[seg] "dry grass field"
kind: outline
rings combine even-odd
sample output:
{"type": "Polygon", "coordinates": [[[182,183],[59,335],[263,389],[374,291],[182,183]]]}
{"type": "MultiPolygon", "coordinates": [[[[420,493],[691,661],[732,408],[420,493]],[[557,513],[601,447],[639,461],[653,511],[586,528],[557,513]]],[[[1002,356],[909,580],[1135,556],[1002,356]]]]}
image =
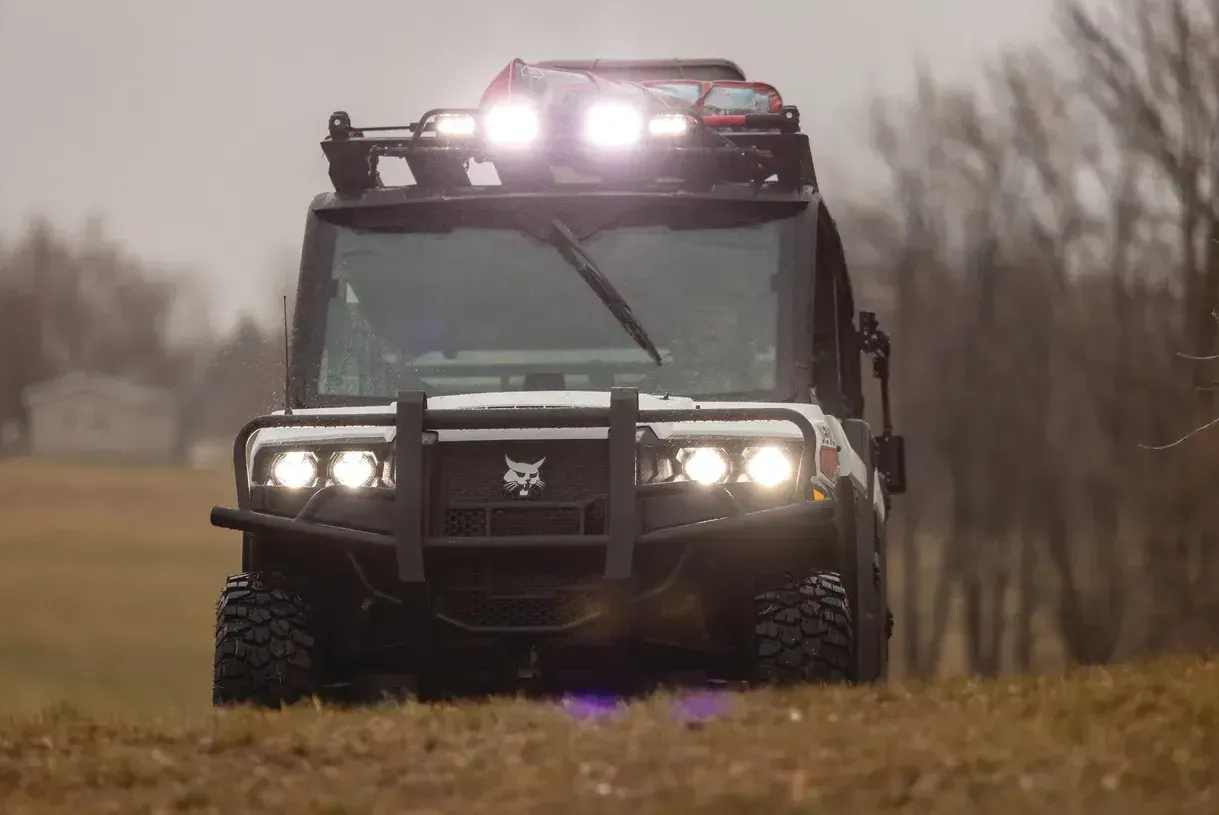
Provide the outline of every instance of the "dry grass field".
{"type": "Polygon", "coordinates": [[[207,474],[0,462],[0,812],[6,813],[483,813],[930,813],[1210,813],[1219,811],[1219,662],[1183,660],[990,683],[956,679],[935,684],[650,700],[619,709],[510,701],[461,706],[405,706],[343,712],[307,706],[279,713],[209,711],[211,615],[221,579],[238,564],[237,536],[208,528],[207,509],[231,494],[227,477],[207,474]]]}
{"type": "Polygon", "coordinates": [[[232,501],[231,477],[226,474],[154,469],[55,464],[16,460],[0,463],[0,656],[0,711],[31,711],[65,700],[85,710],[163,710],[170,707],[200,709],[210,704],[211,644],[215,603],[226,574],[240,567],[239,535],[210,527],[207,516],[212,505],[232,501]]]}

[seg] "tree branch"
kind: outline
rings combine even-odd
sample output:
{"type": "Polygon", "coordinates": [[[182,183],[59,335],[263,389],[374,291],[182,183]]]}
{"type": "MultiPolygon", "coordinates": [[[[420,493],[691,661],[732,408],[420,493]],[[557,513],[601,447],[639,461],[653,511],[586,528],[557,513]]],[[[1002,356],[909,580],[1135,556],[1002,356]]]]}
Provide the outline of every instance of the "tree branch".
{"type": "Polygon", "coordinates": [[[1218,417],[1196,428],[1180,438],[1168,444],[1155,446],[1138,444],[1143,449],[1160,451],[1170,449],[1179,445],[1196,435],[1218,424],[1219,424],[1219,417],[1218,417]]]}

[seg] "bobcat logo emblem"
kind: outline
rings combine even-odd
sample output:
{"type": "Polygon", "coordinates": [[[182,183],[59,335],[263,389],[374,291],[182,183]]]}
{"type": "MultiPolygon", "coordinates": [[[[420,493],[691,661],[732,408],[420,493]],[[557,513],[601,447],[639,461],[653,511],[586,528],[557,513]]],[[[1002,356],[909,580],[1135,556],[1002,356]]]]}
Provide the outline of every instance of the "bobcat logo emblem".
{"type": "Polygon", "coordinates": [[[532,464],[517,462],[505,455],[505,462],[509,468],[503,477],[504,482],[503,489],[506,494],[524,499],[533,498],[541,495],[545,488],[545,483],[540,474],[540,468],[545,461],[545,457],[532,464]]]}

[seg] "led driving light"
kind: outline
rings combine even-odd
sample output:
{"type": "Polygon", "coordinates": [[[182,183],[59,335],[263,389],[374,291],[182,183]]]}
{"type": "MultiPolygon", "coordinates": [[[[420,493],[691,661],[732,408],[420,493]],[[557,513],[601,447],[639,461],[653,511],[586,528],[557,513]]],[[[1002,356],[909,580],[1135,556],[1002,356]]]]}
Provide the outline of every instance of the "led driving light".
{"type": "Polygon", "coordinates": [[[721,482],[727,478],[730,468],[729,462],[722,452],[714,448],[698,448],[689,452],[682,465],[682,469],[687,478],[701,484],[713,484],[721,482]]]}
{"type": "Polygon", "coordinates": [[[377,474],[377,462],[372,453],[361,451],[345,451],[336,455],[331,464],[330,470],[331,476],[335,483],[342,487],[353,488],[367,487],[373,483],[377,474]]]}
{"type": "Polygon", "coordinates": [[[791,479],[794,469],[790,457],[781,449],[777,447],[762,447],[751,454],[746,464],[746,473],[751,481],[765,487],[776,487],[791,479]]]}
{"type": "Polygon", "coordinates": [[[537,113],[531,106],[515,103],[505,103],[494,106],[486,115],[484,125],[485,137],[489,143],[500,146],[517,147],[530,145],[537,139],[539,132],[539,122],[537,113]]]}
{"type": "Polygon", "coordinates": [[[648,126],[650,134],[654,136],[680,136],[687,132],[689,125],[688,117],[683,114],[664,114],[653,117],[650,121],[648,126]]]}
{"type": "Polygon", "coordinates": [[[631,146],[640,140],[643,130],[643,117],[633,106],[617,103],[598,103],[589,108],[586,114],[585,125],[585,136],[588,141],[600,147],[610,148],[631,146]]]}
{"type": "Polygon", "coordinates": [[[435,122],[435,128],[437,132],[444,135],[459,136],[468,136],[474,134],[476,127],[475,119],[471,116],[465,115],[450,114],[438,116],[435,122]]]}
{"type": "Polygon", "coordinates": [[[313,453],[305,451],[288,451],[277,456],[271,468],[271,475],[275,485],[296,489],[310,486],[317,479],[317,459],[313,453]]]}

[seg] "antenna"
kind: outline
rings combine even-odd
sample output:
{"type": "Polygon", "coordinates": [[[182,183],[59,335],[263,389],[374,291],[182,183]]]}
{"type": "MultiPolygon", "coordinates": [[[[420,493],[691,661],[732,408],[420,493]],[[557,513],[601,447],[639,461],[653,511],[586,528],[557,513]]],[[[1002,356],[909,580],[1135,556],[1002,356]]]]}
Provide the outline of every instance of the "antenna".
{"type": "Polygon", "coordinates": [[[292,385],[290,359],[290,347],[287,294],[283,298],[284,354],[284,405],[285,415],[292,415],[292,411],[290,397],[292,385]]]}

